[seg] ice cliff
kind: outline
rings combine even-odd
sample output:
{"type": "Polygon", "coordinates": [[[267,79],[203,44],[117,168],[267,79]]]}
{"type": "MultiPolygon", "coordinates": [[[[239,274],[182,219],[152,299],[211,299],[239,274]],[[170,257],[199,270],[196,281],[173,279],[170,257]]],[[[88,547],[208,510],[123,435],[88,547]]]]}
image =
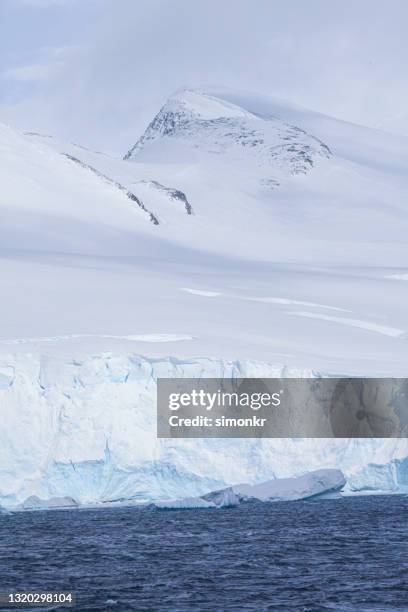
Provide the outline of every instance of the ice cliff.
{"type": "Polygon", "coordinates": [[[299,476],[307,471],[325,468],[341,469],[345,473],[348,491],[399,491],[408,486],[408,440],[380,439],[278,439],[274,440],[230,439],[158,440],[156,436],[156,377],[249,377],[316,376],[316,372],[251,361],[228,361],[220,359],[202,359],[150,358],[131,353],[108,353],[78,356],[15,353],[0,356],[0,507],[15,507],[34,495],[43,500],[54,498],[71,498],[80,504],[118,500],[146,501],[195,497],[242,482],[253,484],[275,478],[299,476]]]}

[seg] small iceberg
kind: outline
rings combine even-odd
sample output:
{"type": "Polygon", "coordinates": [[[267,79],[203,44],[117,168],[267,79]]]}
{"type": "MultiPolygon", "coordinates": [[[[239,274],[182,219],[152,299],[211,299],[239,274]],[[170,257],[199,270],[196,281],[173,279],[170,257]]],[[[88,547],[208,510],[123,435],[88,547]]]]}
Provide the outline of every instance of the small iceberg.
{"type": "Polygon", "coordinates": [[[78,504],[73,498],[69,497],[54,497],[44,500],[35,495],[33,495],[26,499],[17,509],[20,510],[39,510],[62,509],[66,509],[77,508],[78,504]]]}
{"type": "Polygon", "coordinates": [[[170,510],[189,509],[210,509],[231,508],[243,503],[255,501],[266,502],[293,501],[308,499],[314,499],[339,497],[341,491],[346,484],[346,480],[341,470],[335,469],[321,469],[296,477],[272,479],[255,485],[247,484],[241,484],[210,492],[200,497],[194,497],[165,501],[158,501],[148,506],[154,509],[170,510]]]}
{"type": "Polygon", "coordinates": [[[191,497],[177,500],[171,500],[157,501],[149,505],[149,508],[160,510],[170,510],[193,509],[214,509],[218,507],[215,504],[200,497],[196,498],[191,497]]]}
{"type": "Polygon", "coordinates": [[[274,479],[253,485],[247,484],[243,484],[232,487],[235,494],[243,501],[257,500],[265,502],[288,501],[295,501],[305,499],[325,497],[332,496],[340,493],[347,482],[341,470],[335,469],[320,469],[303,475],[298,477],[274,479]]]}
{"type": "Polygon", "coordinates": [[[227,508],[237,506],[240,502],[240,497],[236,493],[232,487],[228,487],[228,488],[211,492],[201,497],[201,499],[205,500],[214,504],[218,508],[227,508]]]}

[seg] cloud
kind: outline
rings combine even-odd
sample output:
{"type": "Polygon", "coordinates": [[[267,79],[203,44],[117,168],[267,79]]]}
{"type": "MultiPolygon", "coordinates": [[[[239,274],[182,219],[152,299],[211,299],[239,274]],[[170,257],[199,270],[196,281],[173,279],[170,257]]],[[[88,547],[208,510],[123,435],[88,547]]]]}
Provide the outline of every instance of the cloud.
{"type": "MultiPolygon", "coordinates": [[[[41,8],[45,8],[55,6],[61,6],[76,2],[79,0],[12,0],[15,2],[25,5],[41,8]]],[[[87,0],[82,0],[85,1],[87,0]]]]}
{"type": "Polygon", "coordinates": [[[50,64],[34,64],[16,67],[5,71],[1,74],[3,78],[26,82],[42,80],[51,78],[56,75],[57,70],[62,68],[63,64],[61,63],[54,63],[50,64]]]}
{"type": "MultiPolygon", "coordinates": [[[[46,31],[54,32],[67,19],[66,34],[75,49],[49,78],[37,78],[35,91],[27,92],[24,99],[2,111],[12,120],[25,126],[34,116],[39,125],[33,126],[94,146],[124,151],[130,146],[170,93],[181,87],[224,86],[255,91],[288,99],[299,104],[352,121],[374,125],[384,118],[404,113],[408,105],[408,84],[405,77],[408,42],[404,29],[408,18],[408,3],[403,0],[361,0],[357,3],[350,0],[309,0],[306,4],[284,0],[187,0],[82,0],[18,0],[40,4],[60,4],[62,12],[40,11],[47,16],[46,31]]],[[[65,39],[53,43],[68,44],[65,39]]],[[[20,65],[31,66],[30,61],[20,65]]]]}
{"type": "Polygon", "coordinates": [[[11,67],[4,70],[0,73],[0,78],[25,83],[34,83],[38,81],[43,81],[55,78],[63,69],[68,58],[77,48],[73,46],[44,46],[37,49],[38,61],[11,67]]]}

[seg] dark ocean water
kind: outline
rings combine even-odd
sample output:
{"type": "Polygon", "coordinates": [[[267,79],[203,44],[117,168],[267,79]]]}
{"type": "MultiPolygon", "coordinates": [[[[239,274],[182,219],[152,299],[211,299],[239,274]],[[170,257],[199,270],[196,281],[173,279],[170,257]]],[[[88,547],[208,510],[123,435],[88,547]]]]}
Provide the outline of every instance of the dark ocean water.
{"type": "Polygon", "coordinates": [[[75,610],[209,611],[238,610],[359,611],[408,610],[408,498],[400,495],[306,502],[244,505],[237,508],[221,510],[158,511],[134,509],[114,509],[34,512],[0,516],[0,591],[74,591],[78,594],[75,610]]]}

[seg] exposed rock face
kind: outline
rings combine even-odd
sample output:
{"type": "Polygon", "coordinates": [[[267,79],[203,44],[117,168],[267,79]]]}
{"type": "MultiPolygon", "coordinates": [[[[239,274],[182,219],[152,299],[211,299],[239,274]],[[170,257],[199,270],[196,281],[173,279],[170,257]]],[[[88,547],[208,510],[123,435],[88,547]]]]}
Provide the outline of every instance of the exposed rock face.
{"type": "Polygon", "coordinates": [[[135,183],[134,184],[137,189],[144,188],[157,195],[160,195],[168,201],[180,204],[184,209],[187,215],[193,215],[193,209],[184,192],[178,189],[164,185],[156,181],[141,180],[135,183]]]}
{"type": "Polygon", "coordinates": [[[94,167],[69,154],[65,153],[64,156],[73,162],[77,164],[86,170],[91,172],[100,178],[100,179],[109,184],[112,185],[122,192],[144,212],[146,213],[150,220],[154,225],[159,225],[159,221],[155,215],[145,207],[144,203],[132,192],[126,187],[117,181],[111,178],[104,174],[94,167]]]}

